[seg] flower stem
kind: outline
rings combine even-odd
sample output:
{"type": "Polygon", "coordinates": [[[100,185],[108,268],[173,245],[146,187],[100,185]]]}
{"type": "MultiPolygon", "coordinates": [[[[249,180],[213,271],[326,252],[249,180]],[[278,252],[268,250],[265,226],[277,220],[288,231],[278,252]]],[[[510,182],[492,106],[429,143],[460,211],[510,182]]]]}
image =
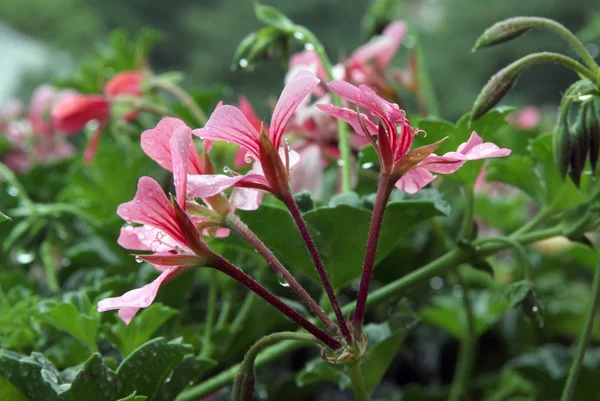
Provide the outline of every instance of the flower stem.
{"type": "Polygon", "coordinates": [[[348,365],[348,373],[351,380],[352,385],[355,397],[355,401],[369,401],[370,397],[365,387],[364,380],[361,369],[360,360],[352,364],[348,365]]]}
{"type": "MultiPolygon", "coordinates": [[[[469,255],[462,253],[459,249],[455,248],[424,266],[372,292],[368,299],[367,306],[376,306],[393,297],[397,297],[407,290],[449,270],[469,260],[469,255]]],[[[208,395],[226,386],[234,381],[240,365],[235,365],[193,387],[186,389],[177,397],[176,401],[193,401],[208,395]]],[[[301,344],[289,342],[284,342],[265,349],[256,359],[255,366],[263,366],[288,354],[301,346],[301,344]]],[[[550,228],[523,235],[515,238],[522,246],[533,242],[560,235],[562,230],[559,226],[550,228]]],[[[483,257],[491,255],[506,248],[506,244],[500,243],[481,245],[476,241],[476,256],[483,257]]],[[[355,303],[351,302],[342,308],[342,312],[348,313],[355,309],[355,303]]]]}
{"type": "Polygon", "coordinates": [[[459,272],[455,272],[460,284],[463,289],[463,294],[462,298],[466,319],[466,331],[465,336],[460,346],[460,350],[454,378],[451,387],[448,401],[459,401],[462,399],[469,399],[469,397],[463,397],[468,386],[469,379],[471,375],[476,345],[476,338],[474,317],[472,304],[468,295],[468,290],[459,272]]]}
{"type": "Polygon", "coordinates": [[[226,274],[246,287],[258,295],[285,315],[291,320],[309,332],[327,346],[333,349],[337,349],[341,347],[341,343],[319,328],[281,300],[244,272],[219,255],[213,253],[212,267],[226,274]]]}
{"type": "MultiPolygon", "coordinates": [[[[254,305],[259,298],[256,294],[251,292],[246,295],[241,307],[235,317],[231,323],[230,328],[231,333],[236,334],[240,332],[244,324],[247,320],[254,305]]],[[[257,276],[257,281],[261,280],[264,274],[266,266],[261,264],[257,276]]]]}
{"type": "Polygon", "coordinates": [[[315,244],[311,236],[307,226],[302,216],[302,214],[292,194],[289,191],[280,197],[289,210],[295,222],[306,245],[328,297],[335,315],[338,321],[339,327],[344,337],[347,341],[351,341],[351,336],[332,286],[322,262],[315,244]]]}
{"type": "MultiPolygon", "coordinates": [[[[342,192],[349,192],[352,190],[351,179],[351,150],[350,135],[347,124],[341,120],[337,120],[339,145],[338,146],[340,151],[342,164],[341,168],[342,174],[342,192]]],[[[322,44],[312,32],[303,26],[296,26],[296,29],[304,34],[305,42],[313,45],[315,52],[319,58],[324,69],[328,80],[332,81],[334,80],[332,64],[322,44]]],[[[342,98],[338,95],[332,92],[332,99],[335,106],[343,107],[342,98]]]]}
{"type": "Polygon", "coordinates": [[[596,84],[596,76],[592,71],[580,63],[568,57],[558,53],[548,52],[539,52],[525,56],[506,67],[503,70],[519,69],[521,71],[534,65],[541,62],[548,62],[562,65],[585,77],[596,84]]]}
{"type": "Polygon", "coordinates": [[[19,198],[25,207],[31,212],[34,210],[34,206],[25,189],[20,182],[12,170],[10,169],[4,164],[0,162],[0,176],[4,176],[4,178],[7,182],[10,185],[16,190],[16,194],[19,198]]]}
{"type": "Polygon", "coordinates": [[[355,329],[360,330],[366,309],[369,287],[373,272],[378,242],[380,234],[387,203],[394,186],[395,181],[388,175],[381,174],[379,180],[375,203],[371,218],[363,268],[357,300],[356,308],[354,313],[352,323],[355,329]]]}
{"type": "Polygon", "coordinates": [[[472,186],[465,186],[465,207],[463,220],[459,238],[462,238],[469,241],[472,234],[473,228],[474,211],[475,207],[474,202],[474,192],[472,186]]]}
{"type": "Polygon", "coordinates": [[[212,333],[216,314],[217,292],[217,280],[215,271],[209,271],[209,289],[207,311],[205,322],[205,327],[203,336],[201,356],[205,358],[210,357],[212,350],[212,333]]]}
{"type": "Polygon", "coordinates": [[[593,280],[591,294],[585,319],[584,327],[579,336],[574,358],[570,368],[564,389],[560,401],[571,401],[575,392],[578,378],[581,372],[583,362],[585,355],[586,349],[591,337],[594,322],[594,318],[600,302],[600,260],[596,269],[593,280]]]}
{"type": "Polygon", "coordinates": [[[153,86],[163,90],[179,100],[186,106],[200,125],[200,126],[204,126],[207,121],[207,117],[205,113],[198,105],[194,99],[188,93],[178,86],[174,84],[159,79],[155,79],[151,81],[153,86]]]}
{"type": "Polygon", "coordinates": [[[229,213],[225,218],[226,225],[239,235],[249,244],[256,249],[261,256],[266,260],[276,273],[282,277],[287,282],[289,286],[315,315],[322,321],[329,330],[336,331],[337,327],[319,306],[316,302],[293,276],[281,263],[271,251],[247,226],[235,213],[229,213]]]}
{"type": "Polygon", "coordinates": [[[293,341],[307,343],[314,343],[316,342],[313,336],[302,333],[290,332],[281,332],[268,335],[258,340],[247,352],[239,368],[232,393],[232,401],[251,400],[254,387],[254,370],[255,362],[259,354],[268,347],[283,341],[293,341]]]}

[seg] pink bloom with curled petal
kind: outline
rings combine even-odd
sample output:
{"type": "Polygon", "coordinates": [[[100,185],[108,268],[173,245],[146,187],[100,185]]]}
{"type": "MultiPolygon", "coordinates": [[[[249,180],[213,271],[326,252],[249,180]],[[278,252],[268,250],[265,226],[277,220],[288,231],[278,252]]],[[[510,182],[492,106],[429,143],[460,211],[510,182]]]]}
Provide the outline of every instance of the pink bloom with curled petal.
{"type": "MultiPolygon", "coordinates": [[[[127,325],[140,309],[148,307],[154,300],[160,287],[165,283],[188,268],[202,265],[206,260],[191,249],[195,247],[188,240],[173,204],[169,200],[158,183],[150,177],[141,177],[138,183],[138,187],[134,200],[120,205],[117,210],[117,214],[129,223],[136,223],[142,226],[127,226],[122,229],[118,242],[124,248],[143,251],[151,251],[151,254],[136,256],[153,264],[161,273],[153,282],[137,289],[132,290],[119,297],[108,298],[98,302],[98,311],[118,310],[119,316],[127,325]]],[[[184,214],[187,206],[186,197],[188,170],[190,162],[190,146],[192,142],[189,130],[177,128],[169,140],[169,144],[177,203],[184,214]]],[[[186,214],[186,220],[191,218],[186,214]]]]}
{"type": "Polygon", "coordinates": [[[474,131],[466,143],[461,144],[455,152],[449,152],[441,156],[437,156],[433,153],[442,141],[411,150],[414,137],[418,130],[412,128],[402,109],[396,104],[386,101],[370,88],[364,85],[357,87],[346,82],[337,80],[329,83],[328,87],[343,98],[365,110],[380,121],[379,126],[375,125],[367,115],[359,115],[355,110],[328,105],[321,105],[320,109],[335,117],[350,123],[354,130],[367,136],[374,147],[380,160],[382,173],[390,176],[397,180],[396,187],[405,192],[414,193],[432,181],[436,177],[431,173],[446,174],[452,174],[467,161],[506,156],[511,153],[509,149],[501,149],[493,143],[485,143],[474,131]]]}
{"type": "Polygon", "coordinates": [[[509,120],[518,128],[524,130],[532,130],[538,127],[541,119],[541,113],[539,109],[535,106],[526,106],[518,112],[516,116],[511,115],[509,120]]]}
{"type": "Polygon", "coordinates": [[[253,167],[247,174],[230,176],[217,174],[190,176],[189,181],[191,195],[203,198],[215,195],[231,187],[236,187],[245,201],[237,206],[242,209],[251,210],[257,209],[261,201],[261,196],[244,192],[262,191],[278,196],[289,189],[289,172],[299,161],[299,155],[282,144],[283,134],[288,121],[300,103],[319,84],[319,79],[313,74],[307,71],[302,71],[295,75],[282,92],[273,113],[269,132],[259,132],[237,107],[226,105],[217,107],[210,117],[204,128],[193,130],[194,134],[204,139],[225,141],[234,143],[245,149],[249,157],[255,160],[253,167]]]}

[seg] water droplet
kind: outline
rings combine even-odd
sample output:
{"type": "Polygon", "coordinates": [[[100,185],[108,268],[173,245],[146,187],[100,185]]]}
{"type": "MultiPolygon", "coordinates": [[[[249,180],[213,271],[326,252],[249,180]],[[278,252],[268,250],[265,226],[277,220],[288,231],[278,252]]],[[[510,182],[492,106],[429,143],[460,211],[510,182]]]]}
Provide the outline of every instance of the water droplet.
{"type": "Polygon", "coordinates": [[[582,95],[578,97],[578,100],[582,102],[587,100],[593,97],[591,96],[593,95],[587,94],[586,95],[582,95]]]}
{"type": "Polygon", "coordinates": [[[344,165],[344,161],[342,159],[338,159],[337,161],[337,165],[341,167],[345,166],[344,165]]]}
{"type": "Polygon", "coordinates": [[[430,279],[430,287],[435,290],[438,290],[442,288],[444,284],[444,282],[442,278],[438,276],[436,276],[430,279]]]}
{"type": "Polygon", "coordinates": [[[61,264],[63,267],[67,267],[71,265],[71,260],[68,258],[64,258],[61,260],[61,264]]]}
{"type": "Polygon", "coordinates": [[[300,41],[304,40],[305,39],[305,35],[301,32],[296,31],[298,32],[294,32],[293,37],[294,35],[294,38],[300,41]]]}
{"type": "Polygon", "coordinates": [[[243,58],[239,60],[239,66],[242,68],[247,68],[249,64],[248,60],[244,58],[243,58]]]}
{"type": "Polygon", "coordinates": [[[135,259],[136,263],[142,263],[143,261],[143,259],[139,256],[135,256],[135,259]]]}
{"type": "Polygon", "coordinates": [[[313,44],[311,43],[306,43],[304,47],[305,50],[310,51],[314,50],[315,48],[313,44]]]}
{"type": "Polygon", "coordinates": [[[284,287],[289,287],[289,283],[287,281],[282,275],[278,274],[277,273],[277,278],[280,285],[284,287]]]}
{"type": "Polygon", "coordinates": [[[19,191],[16,187],[12,186],[8,186],[7,188],[7,192],[10,196],[15,197],[19,195],[19,191]]]}
{"type": "Polygon", "coordinates": [[[457,285],[453,287],[452,291],[453,295],[459,298],[461,298],[462,297],[464,293],[464,289],[461,286],[457,285]]]}
{"type": "Polygon", "coordinates": [[[371,169],[369,168],[373,167],[374,163],[370,162],[366,162],[368,163],[363,163],[361,166],[361,168],[366,169],[371,169]]]}
{"type": "Polygon", "coordinates": [[[28,264],[32,262],[35,258],[35,253],[31,251],[29,251],[22,249],[20,249],[15,251],[15,255],[14,256],[16,261],[21,264],[28,264]]]}

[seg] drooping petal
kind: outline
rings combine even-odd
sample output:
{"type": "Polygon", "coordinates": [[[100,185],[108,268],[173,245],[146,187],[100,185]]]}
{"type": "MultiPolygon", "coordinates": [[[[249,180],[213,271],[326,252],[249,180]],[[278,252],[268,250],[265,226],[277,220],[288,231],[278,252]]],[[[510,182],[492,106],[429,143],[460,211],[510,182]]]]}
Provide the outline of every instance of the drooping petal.
{"type": "Polygon", "coordinates": [[[172,206],[159,184],[153,179],[149,177],[141,177],[138,182],[137,192],[133,200],[129,202],[121,204],[117,210],[117,214],[122,218],[129,223],[133,222],[148,225],[163,231],[180,244],[186,246],[186,242],[176,221],[175,214],[172,206]]]}
{"type": "MultiPolygon", "coordinates": [[[[181,120],[176,118],[168,117],[160,120],[154,129],[145,130],[141,135],[141,146],[145,153],[162,167],[167,170],[172,172],[172,163],[171,150],[169,142],[174,132],[178,129],[186,129],[189,133],[192,130],[181,120]]],[[[202,174],[202,164],[196,148],[192,140],[190,141],[189,158],[189,172],[192,174],[202,174]]]]}
{"type": "Polygon", "coordinates": [[[299,150],[300,156],[300,162],[296,167],[291,174],[291,188],[293,192],[298,192],[302,190],[309,190],[315,199],[320,199],[322,195],[323,189],[324,168],[322,162],[323,156],[320,148],[318,144],[311,144],[299,150]]]}
{"type": "Polygon", "coordinates": [[[427,169],[418,167],[409,171],[400,178],[395,185],[397,189],[398,189],[406,193],[412,194],[417,192],[425,186],[429,184],[435,177],[427,169]]]}
{"type": "Polygon", "coordinates": [[[482,138],[474,131],[473,131],[468,141],[462,144],[458,147],[457,152],[461,153],[466,156],[467,160],[477,160],[486,158],[501,157],[505,157],[511,153],[511,149],[501,148],[490,142],[484,143],[482,138]]]}
{"type": "Polygon", "coordinates": [[[438,156],[433,154],[424,159],[418,166],[423,167],[430,171],[435,173],[446,174],[450,174],[455,172],[468,160],[464,154],[456,152],[448,152],[442,156],[438,156]]]}
{"type": "Polygon", "coordinates": [[[243,210],[247,210],[249,211],[258,209],[261,203],[264,196],[264,192],[255,189],[247,188],[235,188],[231,195],[230,202],[233,208],[243,210]]]}
{"type": "Polygon", "coordinates": [[[152,304],[161,285],[168,279],[178,273],[179,267],[171,267],[163,272],[152,282],[140,288],[132,290],[119,297],[107,298],[98,302],[98,312],[102,312],[110,310],[118,310],[118,315],[125,324],[129,324],[133,318],[141,308],[145,308],[152,304]]]}
{"type": "Polygon", "coordinates": [[[463,143],[457,148],[457,152],[461,153],[465,155],[469,152],[470,152],[472,148],[483,143],[483,139],[474,131],[473,131],[467,142],[463,143]]]}
{"type": "Polygon", "coordinates": [[[186,210],[187,182],[189,161],[190,147],[192,141],[189,128],[185,127],[180,127],[173,132],[170,141],[170,147],[172,158],[172,167],[176,197],[179,204],[182,209],[186,210]]]}
{"type": "Polygon", "coordinates": [[[312,73],[308,71],[299,71],[284,88],[276,105],[273,114],[270,127],[271,131],[270,138],[275,148],[278,150],[285,127],[288,121],[292,116],[298,106],[311,91],[319,84],[320,80],[312,73]]]}
{"type": "MultiPolygon", "coordinates": [[[[317,104],[317,107],[321,110],[334,117],[345,121],[350,125],[357,134],[365,136],[365,134],[362,128],[356,111],[347,108],[339,107],[329,104],[317,104]]],[[[366,115],[361,113],[361,117],[370,134],[375,137],[378,133],[378,128],[366,115]]]]}
{"type": "Polygon", "coordinates": [[[110,105],[106,99],[100,95],[75,95],[63,99],[52,108],[51,115],[53,123],[57,129],[67,134],[72,134],[81,131],[88,122],[95,120],[100,124],[106,123],[110,117],[110,105]]]}
{"type": "Polygon", "coordinates": [[[223,105],[214,110],[204,128],[192,130],[192,134],[204,139],[219,140],[235,143],[247,149],[254,157],[259,158],[259,133],[237,107],[227,105],[223,105]]]}

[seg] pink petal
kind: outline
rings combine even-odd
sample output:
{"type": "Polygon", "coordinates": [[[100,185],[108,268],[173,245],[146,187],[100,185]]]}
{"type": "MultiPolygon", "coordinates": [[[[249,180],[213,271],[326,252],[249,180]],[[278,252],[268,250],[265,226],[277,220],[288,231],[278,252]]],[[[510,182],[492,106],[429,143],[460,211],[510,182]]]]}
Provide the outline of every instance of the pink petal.
{"type": "Polygon", "coordinates": [[[261,128],[263,124],[260,118],[256,114],[251,104],[248,99],[244,96],[240,96],[238,101],[239,109],[242,113],[248,120],[257,132],[260,132],[261,128]]]}
{"type": "Polygon", "coordinates": [[[210,117],[204,128],[192,130],[192,133],[203,139],[220,140],[235,143],[247,149],[254,157],[259,158],[259,134],[253,126],[238,108],[228,105],[224,105],[216,108],[210,117]]]}
{"type": "Polygon", "coordinates": [[[387,51],[388,48],[393,45],[392,39],[384,36],[377,36],[365,44],[356,49],[352,55],[349,60],[352,65],[356,65],[365,64],[380,54],[387,51]]]}
{"type": "Polygon", "coordinates": [[[151,227],[147,225],[137,227],[129,226],[122,227],[118,242],[119,245],[126,249],[135,250],[145,250],[155,252],[166,252],[171,251],[180,245],[163,231],[157,228],[151,227]]]}
{"type": "MultiPolygon", "coordinates": [[[[160,120],[155,128],[144,131],[141,135],[141,146],[145,153],[162,167],[168,171],[172,171],[172,163],[171,150],[169,142],[174,132],[178,129],[185,129],[191,132],[191,130],[182,120],[175,118],[168,117],[160,120]]],[[[189,169],[191,174],[202,174],[201,162],[193,141],[190,141],[189,159],[190,161],[189,169]]]]}
{"type": "Polygon", "coordinates": [[[419,167],[423,167],[432,172],[436,173],[445,174],[449,174],[453,173],[459,169],[467,160],[466,156],[460,153],[456,152],[448,152],[442,156],[438,156],[434,154],[427,157],[420,163],[419,162],[419,167]]]}
{"type": "Polygon", "coordinates": [[[93,134],[86,147],[84,151],[84,159],[85,163],[92,163],[100,143],[101,136],[103,132],[105,122],[100,122],[96,130],[93,134]]]}
{"type": "Polygon", "coordinates": [[[396,184],[396,188],[406,193],[412,194],[417,192],[425,186],[429,184],[435,177],[427,169],[418,167],[409,171],[404,175],[400,179],[396,184]]]}
{"type": "Polygon", "coordinates": [[[223,192],[245,178],[245,175],[238,175],[233,177],[219,174],[214,175],[210,175],[190,175],[188,178],[188,185],[189,193],[194,196],[200,198],[206,198],[223,192]]]}
{"type": "Polygon", "coordinates": [[[384,49],[380,53],[376,55],[376,62],[381,69],[385,68],[393,59],[408,29],[408,28],[405,22],[396,20],[389,24],[383,31],[383,36],[390,40],[391,44],[384,49]]]}
{"type": "Polygon", "coordinates": [[[180,127],[175,130],[170,140],[170,146],[172,158],[172,168],[174,180],[174,184],[177,201],[182,209],[186,210],[187,183],[190,147],[192,140],[190,133],[190,129],[187,127],[180,127]]]}
{"type": "MultiPolygon", "coordinates": [[[[334,117],[345,121],[350,124],[355,132],[360,135],[365,135],[364,131],[360,123],[357,112],[353,110],[346,108],[339,107],[328,104],[317,104],[317,107],[321,110],[334,117]]],[[[376,136],[378,132],[377,126],[371,121],[369,119],[366,115],[361,113],[361,117],[365,125],[369,131],[371,135],[376,136]]]]}
{"type": "Polygon", "coordinates": [[[133,200],[129,202],[121,204],[117,210],[117,214],[122,218],[129,223],[133,222],[148,225],[163,231],[180,244],[186,246],[186,242],[177,224],[173,208],[159,184],[153,179],[149,177],[141,177],[138,182],[137,192],[133,200]]]}
{"type": "Polygon", "coordinates": [[[35,132],[43,136],[52,136],[52,125],[49,116],[49,112],[54,100],[57,91],[55,88],[49,85],[42,85],[36,89],[32,96],[29,112],[29,118],[33,127],[35,132]]]}
{"type": "Polygon", "coordinates": [[[406,119],[404,113],[397,104],[389,102],[384,99],[366,85],[361,85],[357,87],[345,81],[337,80],[327,84],[331,90],[350,102],[366,109],[383,119],[395,124],[404,123],[406,119]]]}
{"type": "Polygon", "coordinates": [[[247,188],[235,188],[231,195],[230,202],[233,208],[237,209],[246,210],[254,210],[258,209],[261,203],[264,196],[264,192],[255,189],[247,188]]]}
{"type": "Polygon", "coordinates": [[[292,77],[299,71],[304,70],[308,70],[312,72],[319,78],[326,81],[326,74],[319,57],[314,50],[306,50],[294,54],[290,57],[289,62],[288,68],[290,77],[292,77]]]}
{"type": "Polygon", "coordinates": [[[279,148],[282,136],[286,125],[298,106],[311,91],[319,84],[320,80],[312,73],[308,71],[301,71],[296,74],[284,88],[276,105],[273,114],[271,122],[271,133],[270,137],[275,149],[279,148]]]}
{"type": "Polygon", "coordinates": [[[323,191],[323,177],[324,175],[322,161],[323,156],[318,144],[312,144],[305,147],[299,151],[300,155],[300,162],[291,174],[291,187],[293,192],[298,192],[302,190],[308,190],[313,195],[315,199],[320,199],[323,191]]]}
{"type": "Polygon", "coordinates": [[[483,143],[483,139],[474,131],[473,131],[467,142],[463,143],[458,147],[457,152],[461,153],[465,155],[475,146],[479,145],[479,144],[483,143]]]}
{"type": "Polygon", "coordinates": [[[98,302],[98,312],[102,312],[110,310],[118,310],[118,315],[125,324],[129,324],[140,308],[148,307],[154,300],[161,285],[178,270],[178,267],[172,267],[163,272],[152,282],[140,288],[132,290],[119,297],[108,298],[98,302]]]}
{"type": "Polygon", "coordinates": [[[535,106],[526,106],[519,112],[514,122],[514,125],[521,129],[526,130],[530,130],[534,129],[538,126],[541,119],[541,113],[539,109],[535,106]]]}

